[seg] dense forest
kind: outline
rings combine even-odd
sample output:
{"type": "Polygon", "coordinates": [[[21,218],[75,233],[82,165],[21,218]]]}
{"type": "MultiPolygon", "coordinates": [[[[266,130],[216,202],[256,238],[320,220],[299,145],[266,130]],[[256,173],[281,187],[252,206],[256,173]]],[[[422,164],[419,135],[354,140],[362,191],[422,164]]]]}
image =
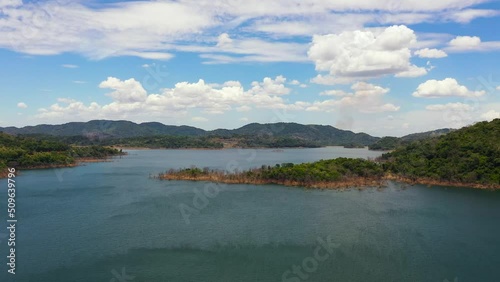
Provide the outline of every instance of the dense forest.
{"type": "Polygon", "coordinates": [[[85,147],[73,146],[60,142],[52,140],[40,139],[32,137],[20,136],[14,136],[0,132],[0,168],[5,168],[7,165],[19,168],[33,168],[44,167],[67,166],[75,164],[76,161],[83,158],[105,158],[111,156],[123,154],[121,151],[111,148],[100,146],[89,146],[85,147]]]}
{"type": "Polygon", "coordinates": [[[371,150],[378,150],[382,151],[393,150],[404,146],[416,141],[432,138],[436,138],[443,135],[447,134],[454,130],[447,128],[443,128],[445,129],[441,129],[425,132],[409,134],[402,137],[394,137],[388,136],[381,138],[374,143],[369,145],[368,148],[371,150]]]}
{"type": "Polygon", "coordinates": [[[496,119],[490,122],[480,122],[436,138],[430,138],[413,142],[390,153],[384,154],[380,159],[385,171],[396,174],[409,179],[420,179],[424,178],[445,181],[463,183],[475,183],[487,185],[500,185],[500,119],[496,119]]]}

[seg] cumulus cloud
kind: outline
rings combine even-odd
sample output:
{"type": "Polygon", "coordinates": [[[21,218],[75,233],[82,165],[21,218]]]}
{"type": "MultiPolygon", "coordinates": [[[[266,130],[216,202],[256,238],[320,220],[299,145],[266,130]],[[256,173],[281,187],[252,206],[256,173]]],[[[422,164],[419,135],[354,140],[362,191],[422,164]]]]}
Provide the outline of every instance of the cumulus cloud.
{"type": "Polygon", "coordinates": [[[481,118],[488,121],[492,121],[492,120],[500,118],[500,113],[499,111],[491,110],[481,115],[481,118]]]}
{"type": "Polygon", "coordinates": [[[260,82],[256,81],[252,82],[251,87],[247,90],[237,81],[228,81],[221,84],[209,84],[201,79],[194,83],[186,82],[178,82],[174,87],[162,89],[160,93],[149,94],[143,87],[141,83],[132,78],[124,81],[114,77],[109,77],[99,84],[100,88],[112,90],[107,94],[113,101],[105,105],[100,105],[94,102],[87,106],[80,101],[64,98],[59,98],[57,103],[47,108],[41,108],[38,117],[43,118],[77,117],[86,118],[124,118],[142,116],[185,115],[190,110],[194,109],[207,114],[221,114],[231,110],[244,111],[249,111],[253,108],[268,109],[303,109],[306,104],[300,102],[289,103],[281,97],[289,93],[290,89],[285,86],[286,78],[282,76],[278,76],[274,79],[267,77],[260,82]]]}
{"type": "Polygon", "coordinates": [[[108,77],[107,80],[100,83],[98,87],[103,88],[111,89],[116,90],[108,94],[111,97],[116,101],[122,103],[143,102],[147,99],[147,93],[140,83],[134,79],[131,79],[123,81],[113,77],[108,77]]]}
{"type": "Polygon", "coordinates": [[[415,51],[415,55],[416,55],[421,58],[442,58],[447,57],[447,56],[446,52],[442,51],[443,50],[425,48],[423,49],[422,49],[415,51]]]}
{"type": "Polygon", "coordinates": [[[428,80],[418,86],[416,90],[412,95],[415,97],[429,98],[450,97],[477,97],[482,96],[487,92],[483,91],[472,91],[468,89],[464,86],[459,84],[456,79],[450,78],[446,78],[443,80],[428,80]]]}
{"type": "Polygon", "coordinates": [[[457,36],[456,38],[452,39],[449,43],[450,46],[460,48],[472,48],[477,47],[481,43],[481,39],[479,37],[475,36],[457,36]]]}
{"type": "Polygon", "coordinates": [[[28,107],[26,103],[22,102],[19,102],[17,105],[18,108],[24,109],[28,107]]]}
{"type": "Polygon", "coordinates": [[[425,68],[420,68],[411,64],[410,60],[411,56],[410,46],[416,42],[416,36],[412,29],[402,26],[393,26],[380,30],[373,29],[350,31],[343,32],[339,34],[317,35],[313,37],[312,43],[308,53],[309,58],[314,61],[317,71],[328,72],[327,76],[318,76],[313,82],[325,84],[340,83],[344,83],[352,80],[379,77],[387,75],[396,75],[404,77],[410,76],[411,77],[420,76],[426,74],[425,68]]]}
{"type": "Polygon", "coordinates": [[[448,46],[445,49],[451,52],[457,52],[480,51],[485,51],[483,52],[489,51],[500,50],[500,41],[492,41],[484,42],[477,36],[458,36],[448,42],[448,46]]]}
{"type": "Polygon", "coordinates": [[[333,99],[322,101],[317,101],[305,109],[309,111],[324,111],[328,112],[335,111],[340,109],[344,110],[349,109],[353,111],[358,111],[362,113],[371,113],[388,112],[399,111],[400,107],[390,103],[385,103],[383,99],[384,95],[389,92],[390,89],[364,82],[357,82],[350,87],[355,93],[335,92],[329,92],[330,96],[332,93],[339,94],[344,94],[343,97],[338,100],[333,99]]]}
{"type": "Polygon", "coordinates": [[[268,77],[264,78],[265,79],[261,82],[253,82],[252,84],[252,88],[250,91],[254,94],[261,94],[282,95],[286,95],[290,93],[291,89],[288,88],[284,85],[286,81],[286,78],[282,76],[277,76],[274,80],[268,77]]]}

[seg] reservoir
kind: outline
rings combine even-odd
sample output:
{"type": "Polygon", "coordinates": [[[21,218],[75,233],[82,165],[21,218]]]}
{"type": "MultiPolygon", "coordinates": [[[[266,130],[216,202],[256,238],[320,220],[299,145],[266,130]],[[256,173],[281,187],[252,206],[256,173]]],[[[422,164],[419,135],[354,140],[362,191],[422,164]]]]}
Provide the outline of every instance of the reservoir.
{"type": "Polygon", "coordinates": [[[172,168],[205,167],[232,171],[289,162],[298,163],[340,157],[375,158],[382,153],[363,149],[347,149],[339,147],[305,149],[147,150],[129,150],[127,155],[109,162],[91,163],[72,168],[22,171],[16,178],[16,213],[18,220],[16,228],[16,275],[7,274],[8,232],[6,228],[7,180],[1,179],[0,196],[1,217],[0,242],[1,266],[0,281],[59,282],[129,281],[140,282],[165,281],[287,281],[291,282],[308,281],[461,281],[500,281],[500,193],[466,188],[414,186],[391,182],[384,188],[354,188],[347,190],[318,190],[272,185],[217,185],[205,182],[163,181],[149,177],[172,168]]]}

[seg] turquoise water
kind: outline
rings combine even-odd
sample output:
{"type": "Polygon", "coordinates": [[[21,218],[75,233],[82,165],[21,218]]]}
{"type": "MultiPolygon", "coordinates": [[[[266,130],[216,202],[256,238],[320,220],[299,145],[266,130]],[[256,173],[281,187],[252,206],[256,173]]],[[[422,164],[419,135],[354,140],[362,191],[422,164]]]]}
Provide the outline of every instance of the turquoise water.
{"type": "Polygon", "coordinates": [[[440,281],[500,281],[500,193],[459,188],[408,186],[392,183],[387,188],[343,191],[324,191],[266,185],[218,185],[203,182],[163,181],[152,179],[148,176],[170,168],[188,167],[193,165],[232,170],[285,162],[300,162],[339,157],[376,157],[381,153],[358,149],[331,148],[289,149],[279,152],[268,150],[170,150],[130,151],[128,156],[105,163],[94,163],[74,168],[24,171],[17,178],[17,263],[15,276],[7,274],[6,213],[6,179],[2,180],[0,197],[1,209],[0,254],[3,259],[0,281],[137,281],[440,281]]]}

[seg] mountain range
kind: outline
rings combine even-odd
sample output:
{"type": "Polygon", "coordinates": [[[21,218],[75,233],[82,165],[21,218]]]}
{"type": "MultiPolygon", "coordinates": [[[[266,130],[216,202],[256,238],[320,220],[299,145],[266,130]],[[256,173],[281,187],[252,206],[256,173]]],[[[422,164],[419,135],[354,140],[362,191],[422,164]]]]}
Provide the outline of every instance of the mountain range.
{"type": "MultiPolygon", "coordinates": [[[[20,128],[14,127],[0,127],[0,131],[10,134],[19,135],[41,135],[64,136],[84,136],[90,138],[97,138],[101,139],[114,138],[124,138],[158,136],[164,135],[198,137],[215,136],[225,138],[250,136],[253,138],[268,138],[266,137],[293,139],[316,143],[323,145],[339,145],[354,144],[366,146],[374,144],[381,139],[365,133],[355,133],[351,131],[339,129],[328,125],[306,125],[295,123],[272,123],[266,124],[252,123],[236,129],[219,129],[208,131],[199,128],[188,126],[181,126],[167,125],[157,122],[148,122],[139,124],[129,121],[121,120],[117,121],[103,120],[94,120],[87,122],[73,122],[57,125],[51,125],[45,124],[33,126],[28,126],[20,128]]],[[[400,139],[417,140],[444,133],[449,132],[449,129],[440,130],[408,135],[400,139]]]]}

